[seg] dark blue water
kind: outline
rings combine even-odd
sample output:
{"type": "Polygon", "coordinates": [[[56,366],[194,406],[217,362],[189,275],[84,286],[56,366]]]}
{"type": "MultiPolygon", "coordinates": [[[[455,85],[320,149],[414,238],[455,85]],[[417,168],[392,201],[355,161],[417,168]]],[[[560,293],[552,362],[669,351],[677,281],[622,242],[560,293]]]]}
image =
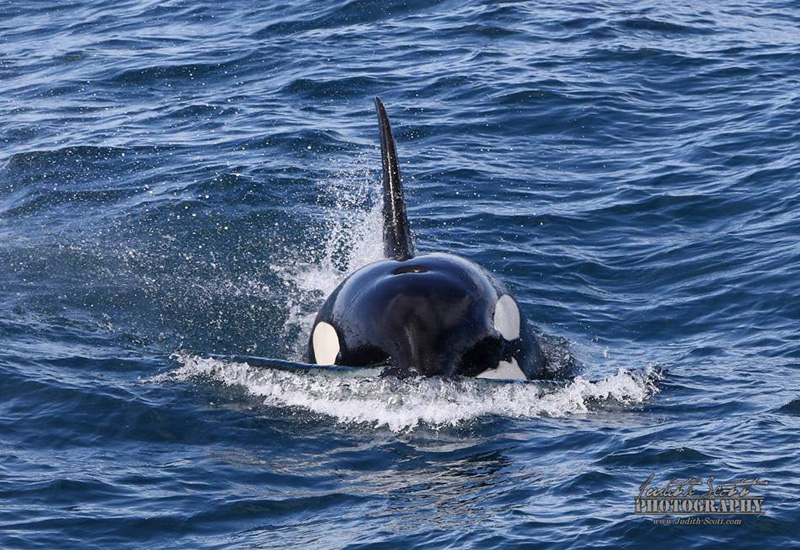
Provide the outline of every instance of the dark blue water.
{"type": "Polygon", "coordinates": [[[800,7],[791,1],[669,2],[307,1],[263,6],[251,1],[0,2],[0,548],[180,548],[605,548],[797,547],[800,536],[800,300],[800,7]],[[248,354],[297,361],[315,308],[348,272],[380,256],[378,187],[380,168],[372,96],[381,95],[393,119],[417,248],[461,254],[491,269],[515,291],[528,317],[550,338],[550,359],[584,365],[577,380],[554,386],[447,380],[412,380],[261,370],[231,361],[202,359],[203,353],[248,354]],[[633,497],[651,472],[660,480],[689,476],[766,479],[764,515],[743,517],[742,525],[666,526],[634,514],[633,497]]]}

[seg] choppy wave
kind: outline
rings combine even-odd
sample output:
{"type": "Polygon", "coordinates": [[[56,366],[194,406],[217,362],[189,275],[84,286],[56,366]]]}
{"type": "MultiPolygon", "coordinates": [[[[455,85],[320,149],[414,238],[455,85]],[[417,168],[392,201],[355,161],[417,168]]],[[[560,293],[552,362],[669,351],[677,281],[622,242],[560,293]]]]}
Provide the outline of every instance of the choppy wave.
{"type": "Polygon", "coordinates": [[[319,547],[475,548],[556,547],[792,547],[800,530],[797,442],[800,293],[800,150],[798,3],[785,0],[721,2],[450,2],[413,0],[329,2],[43,0],[1,3],[0,22],[0,469],[3,473],[0,548],[9,549],[319,547]],[[556,367],[582,376],[557,384],[512,384],[469,380],[413,380],[254,370],[240,363],[201,361],[202,353],[300,359],[312,317],[327,293],[352,270],[380,256],[378,138],[371,99],[382,95],[393,120],[413,233],[421,250],[454,252],[479,263],[502,279],[543,334],[547,356],[556,367]],[[635,488],[654,471],[665,475],[769,478],[765,516],[745,518],[744,525],[674,528],[651,523],[631,512],[635,488]],[[642,367],[649,363],[669,369],[662,380],[642,367]],[[174,350],[196,351],[171,361],[174,350]]]}

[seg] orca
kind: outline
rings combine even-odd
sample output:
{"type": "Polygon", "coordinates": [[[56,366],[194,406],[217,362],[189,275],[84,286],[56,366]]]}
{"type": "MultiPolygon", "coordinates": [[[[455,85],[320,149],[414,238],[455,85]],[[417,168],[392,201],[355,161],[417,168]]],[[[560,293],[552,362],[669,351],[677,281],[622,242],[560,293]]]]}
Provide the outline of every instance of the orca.
{"type": "Polygon", "coordinates": [[[364,266],[347,277],[328,297],[316,317],[308,340],[307,361],[312,364],[357,367],[386,366],[386,371],[401,376],[464,376],[480,378],[522,380],[546,378],[546,358],[516,299],[486,270],[469,260],[449,253],[416,253],[409,226],[395,143],[386,109],[377,96],[375,102],[379,124],[383,175],[383,235],[385,259],[364,266]]]}

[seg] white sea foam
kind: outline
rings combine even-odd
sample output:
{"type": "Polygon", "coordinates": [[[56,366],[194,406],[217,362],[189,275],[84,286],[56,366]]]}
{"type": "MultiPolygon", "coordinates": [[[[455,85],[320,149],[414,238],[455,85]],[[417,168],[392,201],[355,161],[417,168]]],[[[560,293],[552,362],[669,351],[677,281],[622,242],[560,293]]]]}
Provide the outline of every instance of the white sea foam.
{"type": "Polygon", "coordinates": [[[612,403],[627,405],[642,403],[656,392],[659,375],[651,366],[642,371],[619,370],[616,374],[597,381],[592,381],[579,377],[560,385],[529,383],[502,383],[469,379],[417,378],[400,380],[392,377],[378,377],[374,370],[366,371],[364,376],[352,376],[333,371],[300,372],[255,368],[243,363],[186,355],[176,355],[179,367],[149,380],[158,383],[209,379],[228,386],[241,388],[251,396],[262,398],[265,406],[298,409],[331,417],[342,424],[360,424],[387,428],[396,432],[412,430],[421,425],[437,428],[457,425],[482,416],[497,415],[515,418],[558,417],[589,413],[612,403]]]}

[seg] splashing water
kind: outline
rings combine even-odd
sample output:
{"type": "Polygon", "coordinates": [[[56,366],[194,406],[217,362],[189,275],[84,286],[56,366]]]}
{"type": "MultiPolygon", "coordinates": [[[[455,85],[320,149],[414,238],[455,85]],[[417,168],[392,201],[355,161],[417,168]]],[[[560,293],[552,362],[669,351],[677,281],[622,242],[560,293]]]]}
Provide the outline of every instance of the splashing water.
{"type": "MultiPolygon", "coordinates": [[[[640,403],[656,392],[657,374],[651,368],[636,373],[621,368],[617,374],[598,381],[589,381],[580,376],[560,385],[545,383],[510,384],[464,379],[400,379],[378,376],[376,369],[365,369],[363,375],[349,376],[333,371],[294,372],[255,368],[245,363],[200,357],[186,353],[176,353],[179,368],[149,379],[154,382],[210,379],[232,387],[240,387],[253,397],[264,398],[264,405],[282,408],[290,407],[328,416],[343,424],[363,424],[387,428],[395,432],[411,430],[422,424],[436,428],[457,425],[482,416],[497,415],[518,418],[549,416],[556,417],[590,412],[597,403],[617,402],[627,405],[640,403]]],[[[383,258],[381,201],[376,176],[365,168],[368,159],[360,157],[353,164],[334,166],[334,176],[321,187],[320,208],[324,220],[321,243],[316,257],[289,255],[283,263],[269,267],[280,277],[285,288],[287,314],[281,335],[289,342],[291,359],[301,360],[314,317],[323,300],[350,274],[365,265],[383,258]]],[[[579,365],[569,351],[570,343],[564,339],[539,335],[552,371],[563,379],[579,370],[579,365]]]]}
{"type": "Polygon", "coordinates": [[[376,177],[369,169],[363,168],[368,162],[365,157],[359,157],[353,165],[336,167],[335,177],[326,183],[323,199],[331,204],[322,207],[324,218],[324,239],[319,256],[316,260],[289,258],[292,263],[277,266],[273,268],[290,290],[287,302],[288,314],[284,329],[284,337],[295,333],[294,356],[299,359],[318,307],[346,276],[361,267],[383,257],[381,202],[375,199],[379,190],[376,177]]]}
{"type": "MultiPolygon", "coordinates": [[[[499,383],[467,379],[400,379],[379,376],[374,368],[356,376],[330,371],[294,372],[253,367],[245,363],[201,357],[179,352],[174,357],[181,364],[178,368],[151,378],[152,382],[210,379],[228,386],[242,388],[250,395],[263,399],[266,406],[299,409],[328,416],[343,424],[361,424],[387,428],[394,432],[409,431],[421,425],[439,428],[458,425],[482,416],[498,415],[515,418],[559,417],[590,412],[604,403],[638,404],[657,392],[656,383],[660,376],[651,368],[636,372],[620,369],[617,374],[598,381],[589,381],[579,376],[559,385],[548,383],[499,383]]],[[[334,176],[321,188],[320,209],[324,218],[321,245],[315,257],[289,255],[285,262],[270,267],[279,277],[287,290],[286,307],[288,312],[281,335],[290,342],[291,357],[300,361],[316,313],[322,302],[348,275],[365,265],[383,258],[381,201],[376,176],[365,168],[368,159],[360,157],[353,164],[334,166],[334,176]]],[[[539,335],[554,373],[570,375],[579,369],[570,352],[568,340],[539,335]]]]}
{"type": "Polygon", "coordinates": [[[312,262],[302,262],[277,268],[286,281],[295,285],[302,291],[308,293],[320,293],[326,296],[332,292],[343,278],[360,267],[383,258],[381,202],[377,200],[378,190],[377,179],[370,170],[363,168],[368,162],[365,157],[359,157],[353,165],[336,167],[335,176],[323,186],[324,192],[322,200],[331,203],[322,207],[325,219],[324,230],[324,241],[321,248],[321,258],[312,262]]]}
{"type": "Polygon", "coordinates": [[[344,375],[331,371],[296,372],[254,368],[244,363],[177,354],[178,368],[151,378],[151,382],[161,383],[169,381],[182,382],[198,379],[209,379],[228,386],[243,388],[249,395],[263,399],[266,406],[283,408],[290,407],[328,416],[343,424],[365,424],[376,428],[385,427],[394,432],[409,431],[421,425],[437,428],[458,425],[479,417],[497,415],[515,418],[558,417],[589,413],[606,404],[636,405],[643,402],[659,391],[656,384],[661,376],[655,368],[649,366],[643,371],[622,370],[597,382],[578,377],[563,385],[528,383],[501,383],[470,379],[423,378],[403,379],[375,376],[374,369],[366,370],[363,376],[344,375]]]}

